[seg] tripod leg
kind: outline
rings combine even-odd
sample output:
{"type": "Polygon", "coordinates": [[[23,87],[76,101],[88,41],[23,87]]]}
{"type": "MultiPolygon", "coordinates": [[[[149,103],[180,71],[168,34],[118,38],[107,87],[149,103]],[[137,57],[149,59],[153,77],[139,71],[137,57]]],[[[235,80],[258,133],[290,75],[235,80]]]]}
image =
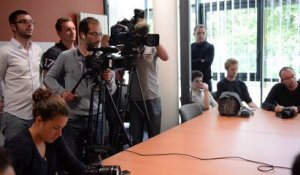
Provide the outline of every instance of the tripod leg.
{"type": "Polygon", "coordinates": [[[103,109],[100,112],[101,107],[99,106],[105,102],[103,97],[102,96],[102,87],[98,85],[96,85],[92,87],[91,93],[90,104],[89,113],[87,135],[87,139],[86,137],[87,143],[88,145],[99,144],[104,145],[103,126],[104,125],[103,120],[104,117],[103,112],[104,114],[103,109]],[[98,92],[98,100],[99,98],[97,105],[95,110],[94,108],[94,104],[95,92],[98,92]],[[94,112],[96,109],[96,113],[94,112]]]}
{"type": "Polygon", "coordinates": [[[107,93],[105,93],[108,98],[108,99],[110,103],[113,108],[114,111],[116,115],[115,114],[117,121],[117,123],[119,123],[121,134],[125,140],[126,141],[126,145],[127,143],[130,147],[132,145],[128,137],[127,136],[123,123],[123,122],[116,106],[111,95],[110,95],[106,86],[105,85],[106,90],[104,91],[107,93]]]}

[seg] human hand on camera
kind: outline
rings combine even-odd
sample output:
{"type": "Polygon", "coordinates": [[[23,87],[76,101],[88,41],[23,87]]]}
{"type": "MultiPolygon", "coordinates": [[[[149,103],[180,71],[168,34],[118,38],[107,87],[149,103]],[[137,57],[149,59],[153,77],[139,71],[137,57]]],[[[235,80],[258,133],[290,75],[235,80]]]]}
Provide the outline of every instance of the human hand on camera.
{"type": "Polygon", "coordinates": [[[101,73],[102,79],[106,81],[110,81],[112,77],[112,73],[110,69],[107,69],[105,70],[101,73]]]}
{"type": "Polygon", "coordinates": [[[76,96],[76,94],[74,94],[69,91],[64,91],[61,95],[61,96],[64,100],[68,102],[73,100],[76,96]]]}
{"type": "Polygon", "coordinates": [[[103,35],[101,39],[101,47],[108,47],[111,45],[109,44],[110,36],[108,35],[103,35]]]}

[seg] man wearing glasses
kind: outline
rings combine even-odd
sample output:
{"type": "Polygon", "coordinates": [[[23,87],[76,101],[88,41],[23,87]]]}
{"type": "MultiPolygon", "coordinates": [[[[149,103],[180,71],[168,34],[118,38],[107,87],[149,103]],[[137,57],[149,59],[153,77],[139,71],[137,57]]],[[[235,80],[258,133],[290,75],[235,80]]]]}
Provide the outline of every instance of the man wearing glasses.
{"type": "Polygon", "coordinates": [[[21,10],[17,10],[10,14],[9,18],[9,22],[13,35],[10,41],[7,45],[0,48],[0,82],[3,81],[3,95],[0,89],[0,97],[4,96],[2,101],[0,98],[0,103],[4,103],[3,115],[1,118],[1,128],[5,138],[5,142],[10,139],[16,134],[22,130],[28,128],[31,123],[33,117],[32,114],[32,94],[40,85],[40,74],[39,72],[41,56],[41,48],[35,44],[30,40],[34,31],[34,21],[28,12],[21,10]]]}
{"type": "MultiPolygon", "coordinates": [[[[69,146],[75,155],[81,160],[83,160],[82,153],[84,146],[84,139],[86,139],[86,134],[88,127],[88,119],[91,117],[95,120],[95,125],[102,127],[101,119],[98,118],[99,116],[89,116],[91,93],[92,95],[92,88],[95,83],[93,78],[94,72],[91,73],[90,78],[86,77],[79,83],[74,93],[72,91],[83,75],[90,70],[86,66],[87,60],[92,58],[88,56],[92,53],[87,48],[95,48],[99,46],[102,36],[100,23],[96,18],[88,17],[79,22],[79,40],[80,40],[78,48],[71,49],[63,52],[59,55],[57,59],[46,75],[45,80],[46,85],[57,94],[61,96],[67,102],[69,109],[69,120],[63,132],[63,135],[69,146]],[[62,86],[58,81],[60,77],[64,77],[65,87],[62,86]],[[98,123],[96,119],[99,119],[98,123]]],[[[106,69],[101,71],[101,79],[108,89],[110,94],[113,94],[116,89],[114,70],[106,69]]],[[[94,93],[93,100],[93,114],[97,114],[97,106],[100,99],[98,93],[94,93]]],[[[99,132],[96,134],[104,134],[99,132]]]]}
{"type": "Polygon", "coordinates": [[[299,113],[300,109],[300,88],[299,83],[296,78],[296,76],[294,70],[290,67],[283,67],[279,72],[279,76],[281,80],[281,83],[278,83],[273,86],[264,102],[263,101],[262,107],[263,109],[271,111],[275,111],[276,113],[281,112],[287,107],[291,109],[296,113],[299,113]]]}

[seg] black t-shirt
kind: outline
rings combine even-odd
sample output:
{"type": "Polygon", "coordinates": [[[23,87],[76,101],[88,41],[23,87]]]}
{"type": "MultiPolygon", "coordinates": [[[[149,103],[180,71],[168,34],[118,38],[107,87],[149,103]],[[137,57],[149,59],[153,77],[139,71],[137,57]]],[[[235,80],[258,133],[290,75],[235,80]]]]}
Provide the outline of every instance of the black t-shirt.
{"type": "Polygon", "coordinates": [[[216,97],[217,99],[220,97],[221,93],[226,91],[235,92],[240,96],[241,100],[246,102],[247,104],[251,102],[252,102],[252,98],[251,98],[247,87],[245,83],[242,81],[238,79],[236,79],[233,81],[229,81],[229,80],[225,78],[223,79],[217,83],[217,88],[216,97]]]}
{"type": "MultiPolygon", "coordinates": [[[[58,43],[56,43],[55,46],[54,46],[50,48],[43,54],[42,59],[42,70],[49,71],[50,68],[52,67],[60,53],[69,49],[62,43],[60,42],[58,43]]],[[[64,77],[60,77],[58,81],[58,83],[64,87],[65,85],[64,77]]]]}
{"type": "Polygon", "coordinates": [[[55,46],[54,46],[50,48],[43,54],[42,59],[42,69],[45,70],[49,70],[52,66],[56,60],[60,53],[66,50],[68,50],[68,49],[63,43],[59,42],[60,43],[56,43],[55,46]]]}
{"type": "Polygon", "coordinates": [[[41,156],[36,146],[33,141],[29,130],[25,130],[17,135],[12,139],[7,142],[4,146],[10,150],[12,154],[14,159],[13,165],[15,172],[16,170],[16,175],[53,175],[57,172],[62,172],[62,167],[70,173],[76,175],[83,175],[84,171],[87,167],[75,157],[67,146],[63,138],[64,137],[60,137],[52,143],[46,143],[46,151],[45,158],[41,157],[41,156]]]}
{"type": "Polygon", "coordinates": [[[285,107],[296,106],[298,109],[298,113],[300,113],[300,82],[298,82],[298,87],[293,91],[292,92],[288,90],[286,86],[282,83],[278,83],[273,86],[270,91],[268,95],[262,105],[262,108],[266,110],[274,111],[275,107],[278,105],[284,106],[285,107]]]}

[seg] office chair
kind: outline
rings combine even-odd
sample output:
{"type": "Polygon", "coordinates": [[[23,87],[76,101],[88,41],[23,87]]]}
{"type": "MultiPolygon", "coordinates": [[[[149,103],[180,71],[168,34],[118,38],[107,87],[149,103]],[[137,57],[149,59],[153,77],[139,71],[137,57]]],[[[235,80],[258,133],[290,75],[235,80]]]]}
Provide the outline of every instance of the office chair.
{"type": "Polygon", "coordinates": [[[188,104],[183,105],[179,108],[179,112],[181,117],[181,123],[183,123],[201,114],[202,114],[203,111],[199,104],[193,103],[188,104]]]}
{"type": "Polygon", "coordinates": [[[210,92],[212,96],[214,99],[215,100],[217,101],[217,99],[216,95],[217,91],[213,91],[211,92],[210,92]]]}

